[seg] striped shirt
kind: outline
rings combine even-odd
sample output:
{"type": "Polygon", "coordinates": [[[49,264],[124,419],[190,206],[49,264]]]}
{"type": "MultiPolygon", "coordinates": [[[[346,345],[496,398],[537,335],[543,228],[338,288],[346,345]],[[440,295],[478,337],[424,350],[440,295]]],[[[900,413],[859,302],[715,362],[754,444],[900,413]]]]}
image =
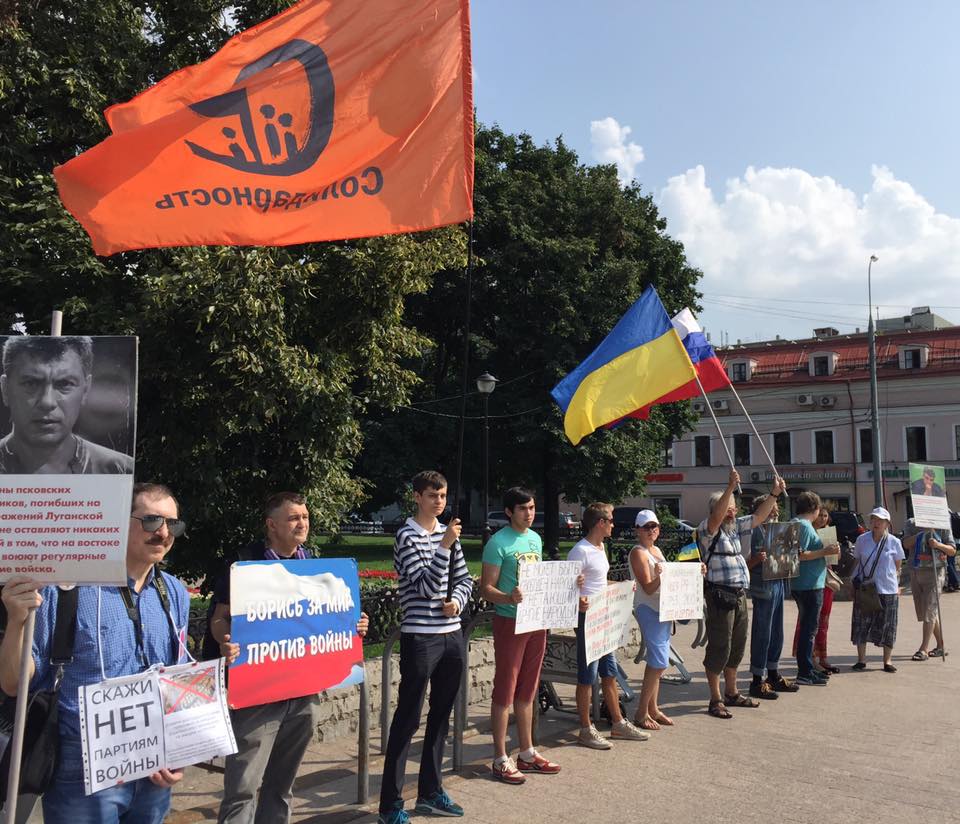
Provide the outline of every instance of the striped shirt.
{"type": "MultiPolygon", "coordinates": [[[[397,533],[394,548],[394,565],[399,576],[399,590],[403,615],[401,629],[404,633],[444,634],[460,629],[460,616],[446,617],[441,608],[446,595],[451,551],[441,548],[440,543],[446,527],[437,520],[432,532],[423,528],[413,518],[409,518],[397,533]]],[[[473,581],[466,564],[459,541],[453,547],[456,554],[453,599],[463,612],[471,597],[473,581]]]]}

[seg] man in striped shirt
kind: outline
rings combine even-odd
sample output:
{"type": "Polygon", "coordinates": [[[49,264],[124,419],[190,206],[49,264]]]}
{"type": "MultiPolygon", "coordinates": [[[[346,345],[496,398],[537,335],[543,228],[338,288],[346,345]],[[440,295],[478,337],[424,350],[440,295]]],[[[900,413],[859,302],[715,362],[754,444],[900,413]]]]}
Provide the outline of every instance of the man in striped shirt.
{"type": "Polygon", "coordinates": [[[438,519],[446,507],[447,481],[438,471],[423,471],[412,478],[416,512],[397,533],[394,550],[394,564],[399,576],[399,589],[403,614],[400,644],[400,680],[397,705],[389,733],[379,807],[379,824],[405,824],[410,818],[403,808],[402,792],[407,755],[412,737],[418,728],[427,685],[430,684],[430,702],[418,783],[417,812],[461,817],[464,810],[450,799],[441,786],[441,765],[450,716],[460,683],[464,652],[459,616],[470,600],[473,584],[459,543],[460,521],[454,518],[446,528],[438,519]],[[446,599],[451,563],[455,582],[451,600],[446,599]]]}

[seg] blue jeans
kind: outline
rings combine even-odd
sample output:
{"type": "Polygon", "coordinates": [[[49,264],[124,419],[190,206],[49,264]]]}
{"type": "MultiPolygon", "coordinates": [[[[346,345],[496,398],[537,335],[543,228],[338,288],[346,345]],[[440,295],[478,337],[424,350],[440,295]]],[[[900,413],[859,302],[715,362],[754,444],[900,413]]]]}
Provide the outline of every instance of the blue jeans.
{"type": "Polygon", "coordinates": [[[750,647],[750,670],[752,675],[762,677],[770,671],[779,669],[779,663],[784,641],[783,614],[784,592],[784,582],[780,580],[766,582],[766,590],[770,595],[769,599],[754,595],[752,601],[752,621],[750,647]]]}
{"type": "Polygon", "coordinates": [[[947,585],[952,588],[957,588],[960,584],[960,576],[958,576],[956,565],[956,556],[948,556],[946,562],[946,567],[947,585]]]}
{"type": "Polygon", "coordinates": [[[60,763],[53,786],[42,797],[44,824],[162,824],[170,805],[171,791],[155,785],[147,778],[105,789],[87,797],[84,793],[81,743],[70,739],[62,739],[60,763]]]}
{"type": "Polygon", "coordinates": [[[813,651],[815,639],[819,624],[819,615],[821,610],[823,598],[823,588],[810,590],[793,590],[793,595],[798,607],[798,619],[799,633],[797,641],[797,664],[799,677],[810,675],[813,670],[813,651]]]}
{"type": "Polygon", "coordinates": [[[615,653],[609,653],[594,661],[587,663],[586,658],[585,637],[584,632],[585,612],[580,612],[576,629],[577,649],[578,685],[592,685],[596,680],[598,675],[602,678],[609,678],[616,677],[618,673],[618,667],[615,653]]]}

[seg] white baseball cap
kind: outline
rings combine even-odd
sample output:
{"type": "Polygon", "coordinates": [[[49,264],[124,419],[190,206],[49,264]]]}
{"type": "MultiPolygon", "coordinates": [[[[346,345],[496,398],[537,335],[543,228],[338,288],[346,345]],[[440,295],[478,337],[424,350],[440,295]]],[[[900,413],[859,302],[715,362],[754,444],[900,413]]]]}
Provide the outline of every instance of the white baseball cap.
{"type": "Polygon", "coordinates": [[[638,512],[635,521],[635,527],[641,527],[651,522],[659,525],[659,520],[654,512],[648,509],[645,509],[638,512]]]}
{"type": "Polygon", "coordinates": [[[889,511],[883,507],[877,507],[870,512],[870,517],[876,517],[891,522],[891,517],[889,511]]]}

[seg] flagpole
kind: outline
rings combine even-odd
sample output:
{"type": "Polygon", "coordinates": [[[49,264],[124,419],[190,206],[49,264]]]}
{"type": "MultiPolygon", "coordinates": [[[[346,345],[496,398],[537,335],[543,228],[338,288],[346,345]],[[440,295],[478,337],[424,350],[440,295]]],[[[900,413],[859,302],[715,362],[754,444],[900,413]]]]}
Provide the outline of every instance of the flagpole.
{"type": "MultiPolygon", "coordinates": [[[[706,406],[715,425],[719,436],[719,439],[726,455],[729,464],[732,469],[736,468],[731,455],[718,420],[711,405],[706,392],[695,369],[694,368],[695,378],[698,386],[705,401],[706,406]]],[[[738,481],[737,488],[737,493],[742,494],[741,487],[738,481]]]]}
{"type": "MultiPolygon", "coordinates": [[[[458,442],[456,466],[452,495],[451,522],[459,516],[459,502],[462,480],[466,411],[466,403],[469,381],[470,324],[471,320],[473,249],[474,236],[472,219],[468,223],[468,241],[466,275],[466,309],[465,314],[461,404],[459,422],[458,442]]],[[[452,601],[454,585],[454,571],[456,567],[457,554],[455,544],[451,549],[451,555],[448,568],[447,601],[452,601]]]]}
{"type": "Polygon", "coordinates": [[[731,383],[729,387],[733,393],[751,428],[773,471],[775,479],[779,474],[773,460],[768,451],[747,410],[733,384],[731,383]]]}

